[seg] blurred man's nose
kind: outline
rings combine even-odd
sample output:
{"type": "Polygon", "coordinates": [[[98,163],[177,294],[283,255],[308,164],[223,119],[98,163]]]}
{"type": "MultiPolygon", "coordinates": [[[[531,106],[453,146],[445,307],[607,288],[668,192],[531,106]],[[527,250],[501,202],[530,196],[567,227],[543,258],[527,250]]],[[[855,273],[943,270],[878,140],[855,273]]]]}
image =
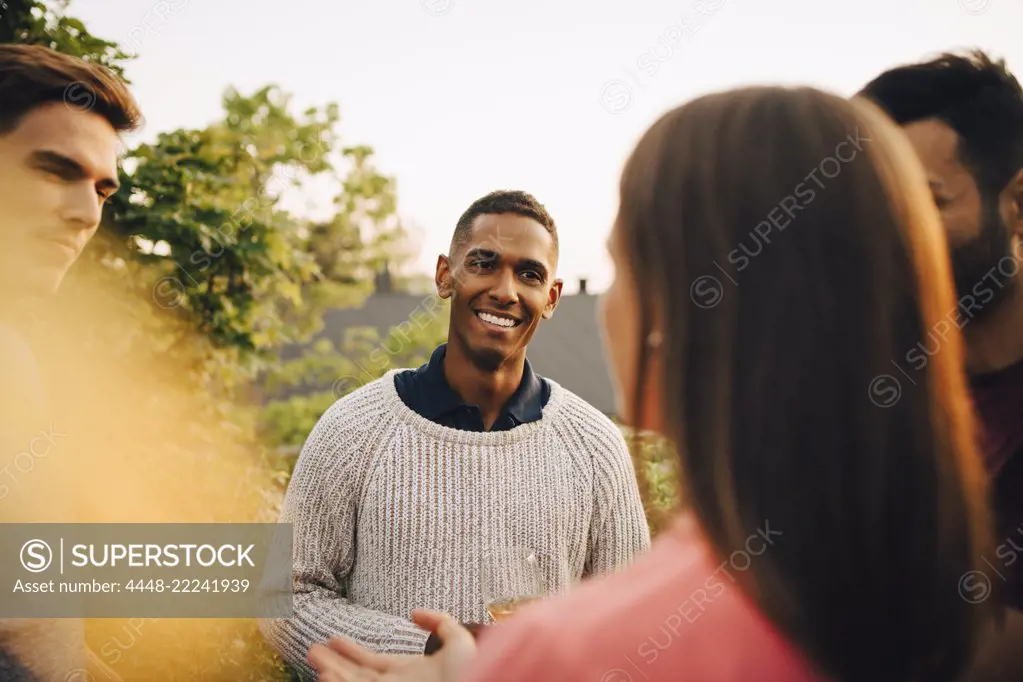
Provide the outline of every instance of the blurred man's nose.
{"type": "Polygon", "coordinates": [[[73,188],[69,188],[62,217],[67,221],[72,224],[75,229],[87,231],[94,229],[101,220],[103,203],[91,183],[82,182],[76,184],[73,188]]]}

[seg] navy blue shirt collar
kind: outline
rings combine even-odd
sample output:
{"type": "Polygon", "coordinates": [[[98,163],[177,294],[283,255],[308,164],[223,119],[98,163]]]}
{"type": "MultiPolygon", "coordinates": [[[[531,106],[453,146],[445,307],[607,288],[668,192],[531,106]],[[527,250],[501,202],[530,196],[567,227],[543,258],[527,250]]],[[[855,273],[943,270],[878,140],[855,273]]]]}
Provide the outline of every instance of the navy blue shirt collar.
{"type": "MultiPolygon", "coordinates": [[[[401,372],[395,376],[395,384],[399,394],[407,405],[422,416],[434,422],[465,430],[483,430],[482,417],[476,406],[468,405],[450,385],[444,375],[443,362],[446,351],[446,344],[441,344],[431,355],[429,362],[413,371],[401,372]]],[[[549,384],[533,371],[527,358],[524,364],[523,374],[520,384],[501,412],[491,430],[507,430],[519,425],[539,420],[550,393],[549,384]]]]}

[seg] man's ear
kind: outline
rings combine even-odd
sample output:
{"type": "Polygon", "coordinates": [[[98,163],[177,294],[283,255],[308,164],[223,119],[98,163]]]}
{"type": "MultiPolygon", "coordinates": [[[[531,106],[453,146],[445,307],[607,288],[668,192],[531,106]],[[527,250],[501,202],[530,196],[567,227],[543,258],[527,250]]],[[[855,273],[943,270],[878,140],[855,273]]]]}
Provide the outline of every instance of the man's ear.
{"type": "Polygon", "coordinates": [[[1023,240],[1023,169],[1020,169],[1004,188],[1001,194],[1001,212],[1003,220],[1009,231],[1010,235],[1023,240]]]}
{"type": "Polygon", "coordinates": [[[562,279],[556,279],[552,285],[548,295],[548,299],[542,314],[542,319],[551,319],[562,295],[563,283],[562,279]]]}
{"type": "Polygon", "coordinates": [[[449,299],[453,292],[453,279],[450,262],[447,256],[442,254],[438,256],[435,274],[435,283],[438,295],[441,299],[449,299]]]}

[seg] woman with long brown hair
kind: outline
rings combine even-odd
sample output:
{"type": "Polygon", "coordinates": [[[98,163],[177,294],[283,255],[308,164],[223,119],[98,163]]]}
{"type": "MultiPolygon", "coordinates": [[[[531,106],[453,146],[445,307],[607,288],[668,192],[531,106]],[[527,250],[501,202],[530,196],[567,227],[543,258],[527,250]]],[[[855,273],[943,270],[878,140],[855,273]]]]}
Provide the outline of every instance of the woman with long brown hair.
{"type": "Polygon", "coordinates": [[[965,669],[987,614],[974,572],[989,543],[983,472],[974,445],[974,426],[961,365],[961,340],[954,326],[925,367],[914,369],[903,358],[955,308],[945,242],[922,170],[900,131],[872,105],[806,88],[760,87],[708,95],[667,113],[644,134],[621,175],[620,210],[609,243],[617,274],[601,305],[607,348],[617,378],[620,416],[632,426],[661,433],[677,445],[686,511],[628,571],[583,585],[570,594],[528,609],[483,635],[478,652],[470,635],[441,614],[417,613],[417,623],[438,631],[447,644],[436,656],[417,660],[382,658],[339,640],[309,653],[325,680],[536,680],[622,682],[633,680],[953,680],[965,669]]]}

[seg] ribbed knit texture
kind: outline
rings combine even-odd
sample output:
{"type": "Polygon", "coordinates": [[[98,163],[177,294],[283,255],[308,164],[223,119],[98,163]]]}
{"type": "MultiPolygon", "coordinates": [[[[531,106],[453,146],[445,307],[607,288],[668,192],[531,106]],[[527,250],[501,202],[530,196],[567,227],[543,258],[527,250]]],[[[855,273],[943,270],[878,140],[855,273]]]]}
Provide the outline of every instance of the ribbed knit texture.
{"type": "Polygon", "coordinates": [[[294,618],[260,621],[264,635],[293,666],[311,675],[305,660],[309,646],[340,634],[380,653],[422,654],[428,634],[408,620],[412,609],[427,608],[450,613],[462,623],[479,623],[487,621],[481,576],[481,558],[487,550],[522,546],[535,551],[547,591],[560,591],[585,576],[614,572],[648,549],[650,537],[629,453],[619,430],[606,416],[554,381],[541,420],[500,432],[461,431],[435,424],[405,406],[394,387],[395,370],[337,401],[321,418],[304,445],[289,486],[280,522],[294,524],[294,618]]]}

